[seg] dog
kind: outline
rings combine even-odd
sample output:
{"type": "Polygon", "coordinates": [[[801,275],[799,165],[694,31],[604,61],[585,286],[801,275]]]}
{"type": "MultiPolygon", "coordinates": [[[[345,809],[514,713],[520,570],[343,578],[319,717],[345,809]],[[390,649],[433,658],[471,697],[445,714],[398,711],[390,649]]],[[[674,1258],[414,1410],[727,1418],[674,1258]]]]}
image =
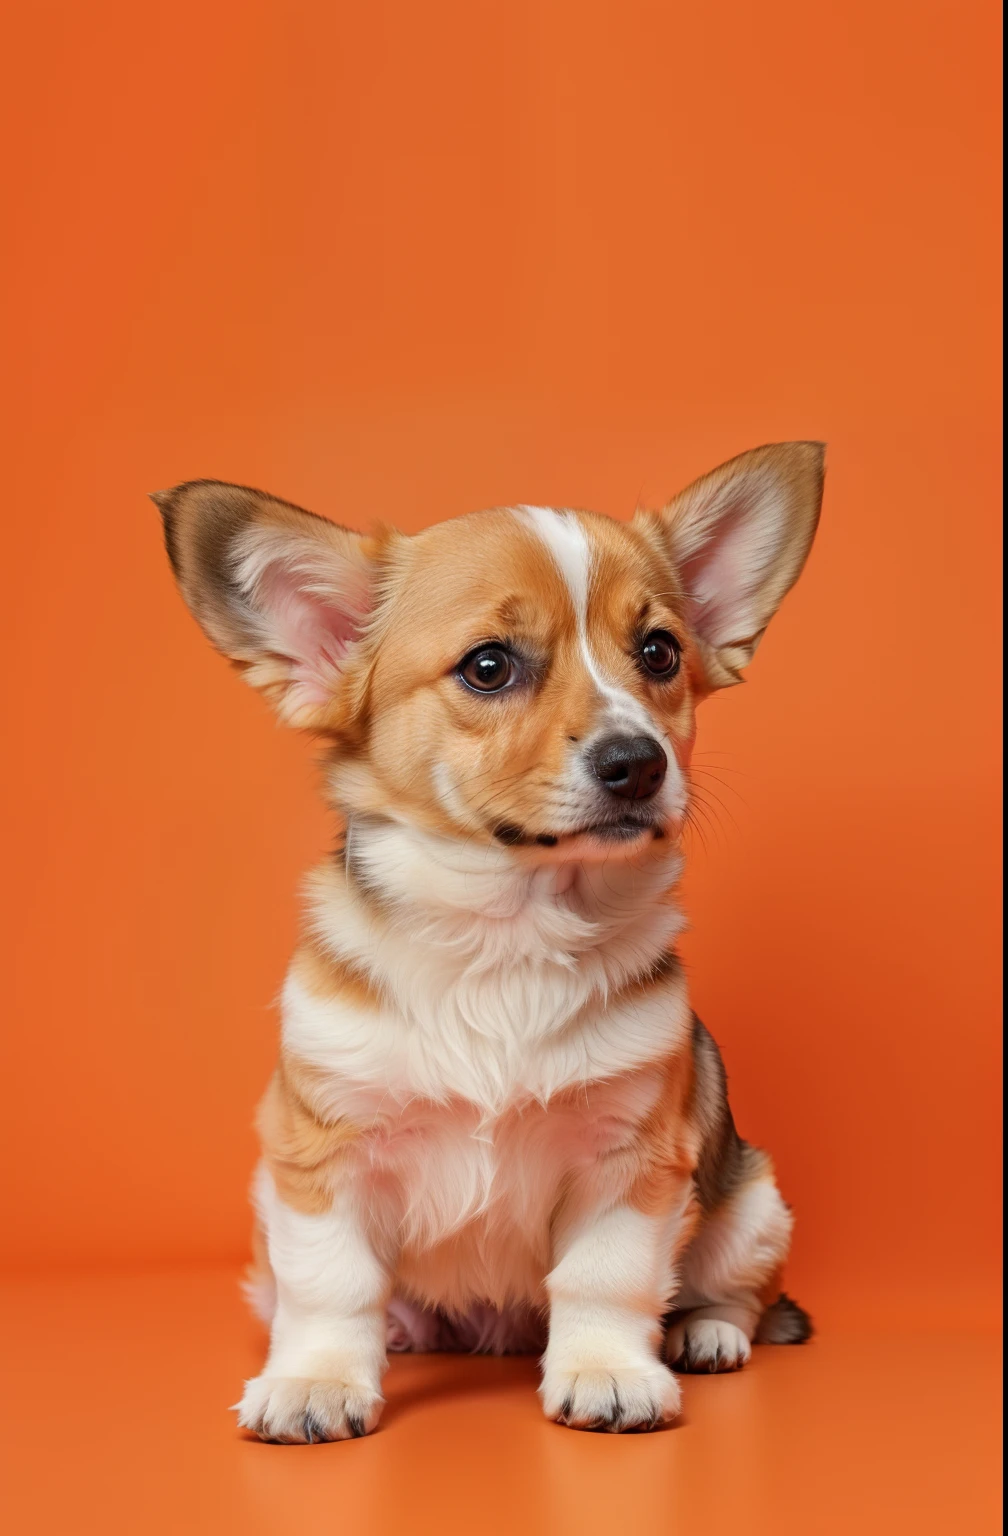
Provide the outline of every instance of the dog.
{"type": "Polygon", "coordinates": [[[342,846],[306,882],[303,934],[283,987],[279,1060],[257,1116],[263,1155],[253,1185],[257,1241],[248,1291],[272,1331],[267,1362],[237,1405],[240,1425],[267,1441],[311,1443],[366,1435],[379,1421],[388,1349],[542,1352],[540,1396],[548,1418],[580,1429],[642,1430],[673,1420],[681,1404],[676,1371],[730,1372],[747,1363],[753,1342],[798,1342],[810,1335],[809,1317],[779,1289],[793,1224],[767,1155],[736,1134],[718,1046],[691,1010],[674,942],[683,922],[676,904],[697,705],[711,691],[738,683],[773,613],[802,570],[820,517],[824,447],[798,442],[756,448],[713,470],[658,511],[639,510],[627,524],[591,513],[520,505],[459,516],[407,537],[385,528],[363,535],[251,488],[198,480],[155,495],[171,563],[185,602],[208,637],[287,722],[322,739],[326,793],[344,828],[342,846]]]}

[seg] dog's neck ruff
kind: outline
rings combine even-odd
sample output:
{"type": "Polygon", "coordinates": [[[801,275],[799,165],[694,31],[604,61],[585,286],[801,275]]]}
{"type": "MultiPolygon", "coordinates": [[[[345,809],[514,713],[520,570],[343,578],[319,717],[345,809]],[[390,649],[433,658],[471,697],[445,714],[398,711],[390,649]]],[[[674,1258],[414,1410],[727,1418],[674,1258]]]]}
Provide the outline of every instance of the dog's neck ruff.
{"type": "Polygon", "coordinates": [[[607,979],[601,990],[626,984],[653,970],[682,926],[682,918],[667,896],[681,874],[682,856],[675,843],[661,842],[643,859],[632,861],[618,857],[597,864],[547,861],[530,866],[509,849],[453,839],[390,821],[355,818],[348,825],[344,857],[348,881],[364,904],[379,908],[389,929],[442,953],[447,969],[456,969],[459,977],[503,969],[599,966],[607,979]]]}
{"type": "Polygon", "coordinates": [[[356,1079],[380,1079],[394,1098],[463,1096],[489,1113],[529,1098],[544,1100],[560,1089],[638,1069],[668,1051],[688,1013],[684,983],[669,955],[669,945],[684,923],[666,894],[678,878],[682,856],[665,842],[636,864],[620,860],[558,873],[557,866],[528,869],[507,849],[477,847],[385,821],[354,819],[349,827],[345,857],[318,870],[308,883],[308,916],[314,940],[338,962],[366,980],[381,1000],[381,1025],[353,1025],[345,1008],[307,1019],[306,1004],[292,981],[285,991],[285,1038],[302,1055],[312,1035],[311,1059],[356,1079]],[[380,1062],[374,1054],[381,1037],[387,1048],[380,1062]]]}

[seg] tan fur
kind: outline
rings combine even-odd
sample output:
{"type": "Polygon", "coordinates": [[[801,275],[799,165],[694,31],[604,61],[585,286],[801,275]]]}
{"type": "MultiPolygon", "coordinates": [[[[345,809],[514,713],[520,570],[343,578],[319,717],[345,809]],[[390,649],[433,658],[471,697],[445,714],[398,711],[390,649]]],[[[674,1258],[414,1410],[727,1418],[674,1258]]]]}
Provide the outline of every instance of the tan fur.
{"type": "Polygon", "coordinates": [[[257,1113],[256,1122],[264,1160],[285,1203],[297,1210],[311,1214],[325,1211],[331,1205],[334,1186],[339,1177],[341,1164],[361,1129],[343,1120],[325,1122],[314,1107],[319,1095],[318,1074],[283,1052],[257,1113]]]}
{"type": "MultiPolygon", "coordinates": [[[[694,1087],[692,1059],[684,1051],[663,1064],[662,1092],[655,1107],[641,1127],[636,1149],[640,1168],[628,1192],[629,1203],[648,1214],[666,1209],[670,1189],[678,1188],[683,1179],[691,1180],[697,1166],[700,1138],[690,1113],[694,1087]]],[[[689,1218],[682,1236],[683,1245],[688,1241],[699,1214],[697,1207],[691,1202],[689,1218]]]]}
{"type": "Polygon", "coordinates": [[[308,939],[299,946],[292,960],[291,973],[306,990],[322,999],[340,996],[348,1003],[359,1008],[370,1010],[379,1006],[380,998],[372,982],[360,972],[323,947],[318,940],[308,939]]]}

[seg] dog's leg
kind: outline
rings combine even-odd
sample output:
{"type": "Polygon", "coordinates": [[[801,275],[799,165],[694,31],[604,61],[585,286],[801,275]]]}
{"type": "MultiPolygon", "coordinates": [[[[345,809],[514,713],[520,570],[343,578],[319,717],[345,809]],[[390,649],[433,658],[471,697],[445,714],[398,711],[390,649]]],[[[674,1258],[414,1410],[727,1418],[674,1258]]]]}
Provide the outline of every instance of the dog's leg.
{"type": "MultiPolygon", "coordinates": [[[[682,1287],[677,1298],[677,1311],[670,1319],[664,1356],[677,1370],[708,1373],[731,1371],[744,1366],[751,1356],[751,1342],[760,1336],[775,1337],[772,1328],[761,1334],[761,1319],[779,1311],[779,1278],[790,1240],[792,1217],[763,1158],[758,1176],[742,1186],[706,1217],[682,1259],[682,1287]]],[[[793,1338],[807,1338],[812,1328],[805,1314],[791,1303],[803,1322],[803,1330],[794,1329],[793,1338]]]]}
{"type": "Polygon", "coordinates": [[[239,1407],[239,1423],[265,1440],[305,1444],[361,1436],[375,1427],[382,1407],[381,1382],[386,1363],[386,1306],[390,1287],[388,1271],[371,1244],[358,1198],[350,1189],[339,1196],[326,1214],[306,1214],[284,1204],[272,1188],[260,1190],[260,1209],[265,1223],[270,1263],[277,1283],[269,1355],[262,1374],[248,1382],[239,1407]]]}
{"type": "Polygon", "coordinates": [[[555,1266],[547,1280],[550,1309],[548,1338],[540,1390],[546,1415],[563,1423],[586,1429],[626,1430],[652,1427],[675,1416],[681,1403],[677,1381],[659,1358],[662,1319],[674,1281],[674,1257],[680,1233],[685,1233],[693,1183],[687,1179],[670,1192],[675,1198],[674,1210],[655,1215],[623,1204],[585,1214],[559,1233],[555,1246],[555,1266]]]}

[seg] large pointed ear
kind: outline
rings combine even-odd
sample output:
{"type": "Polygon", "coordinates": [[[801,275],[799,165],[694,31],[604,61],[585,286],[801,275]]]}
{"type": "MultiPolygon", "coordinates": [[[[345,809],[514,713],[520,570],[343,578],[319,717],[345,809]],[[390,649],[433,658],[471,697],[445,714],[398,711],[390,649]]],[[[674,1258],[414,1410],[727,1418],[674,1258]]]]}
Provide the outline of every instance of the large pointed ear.
{"type": "Polygon", "coordinates": [[[297,727],[320,728],[329,723],[332,702],[349,653],[371,610],[377,542],[256,490],[212,481],[195,481],[152,496],[164,520],[166,548],[185,602],[213,644],[243,670],[248,681],[268,696],[282,720],[297,727]]]}
{"type": "Polygon", "coordinates": [[[824,481],[824,445],[811,441],[762,446],[728,461],[681,492],[661,513],[639,513],[652,535],[657,534],[677,569],[685,594],[694,633],[702,652],[710,686],[715,689],[739,682],[774,612],[801,572],[818,524],[824,481]]]}

